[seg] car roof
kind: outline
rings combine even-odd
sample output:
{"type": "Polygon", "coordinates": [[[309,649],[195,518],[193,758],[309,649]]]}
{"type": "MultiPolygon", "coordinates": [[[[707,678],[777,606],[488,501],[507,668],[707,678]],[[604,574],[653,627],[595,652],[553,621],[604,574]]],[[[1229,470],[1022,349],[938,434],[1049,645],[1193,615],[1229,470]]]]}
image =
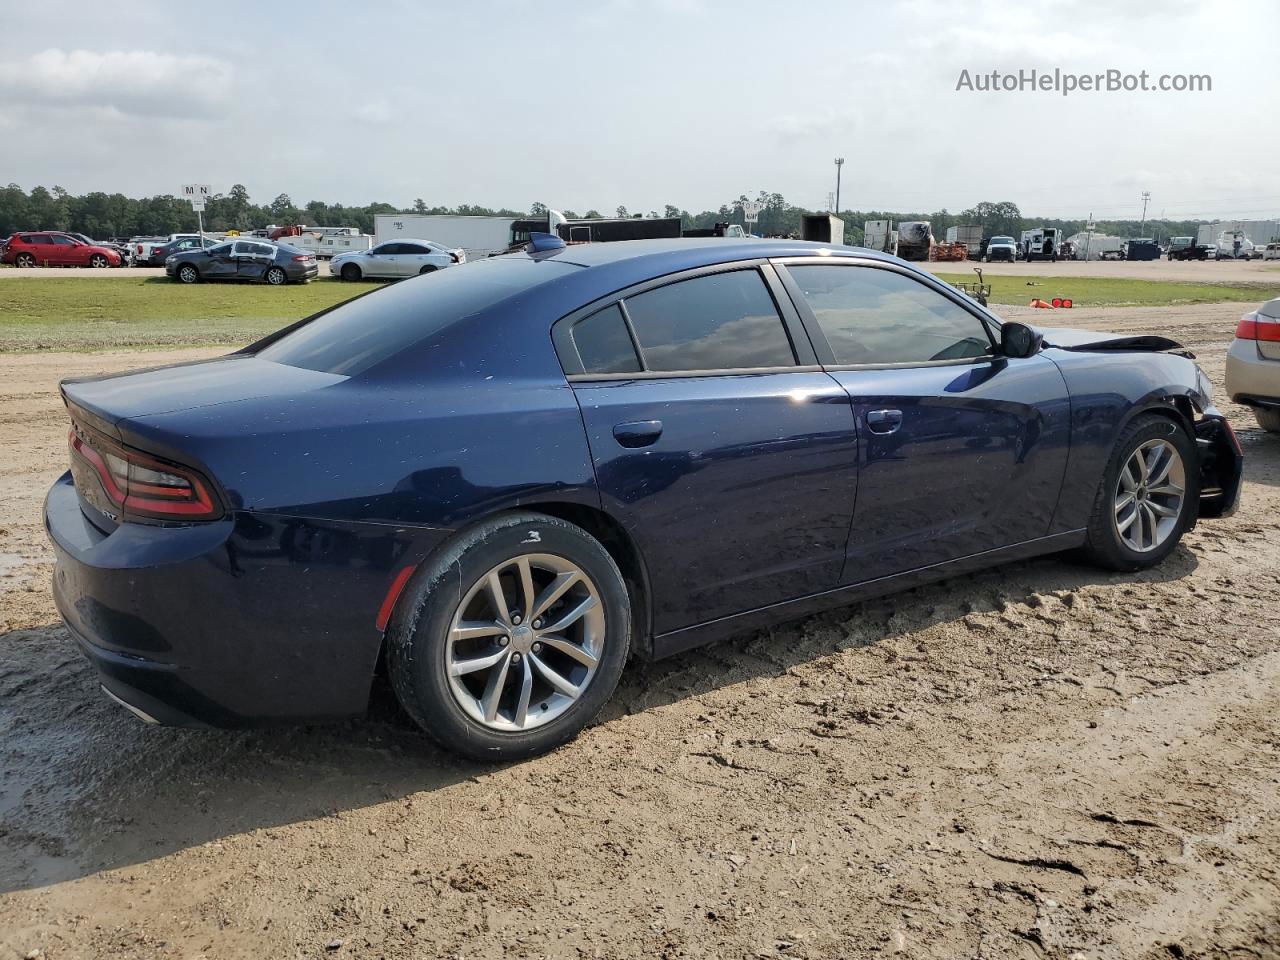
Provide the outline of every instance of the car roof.
{"type": "Polygon", "coordinates": [[[690,266],[711,262],[818,254],[824,250],[841,255],[876,255],[873,251],[836,244],[795,240],[773,240],[713,237],[694,237],[690,238],[663,238],[566,245],[563,249],[532,255],[589,267],[598,266],[643,258],[656,258],[671,261],[676,264],[672,269],[681,269],[679,261],[688,259],[690,266]]]}

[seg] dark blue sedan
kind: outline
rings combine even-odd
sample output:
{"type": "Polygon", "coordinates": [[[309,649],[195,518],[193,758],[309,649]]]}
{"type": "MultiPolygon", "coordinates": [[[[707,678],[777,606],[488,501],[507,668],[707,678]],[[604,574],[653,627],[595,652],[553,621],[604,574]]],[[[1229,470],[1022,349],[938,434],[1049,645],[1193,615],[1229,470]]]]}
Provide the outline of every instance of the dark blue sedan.
{"type": "Polygon", "coordinates": [[[1172,341],[1005,324],[969,298],[904,262],[867,251],[790,241],[660,240],[564,247],[548,238],[543,249],[486,260],[376,290],[219,359],[62,384],[70,419],[70,469],[49,490],[45,520],[56,551],[55,598],[70,631],[100,672],[104,690],[147,721],[228,727],[351,716],[365,711],[375,671],[384,667],[405,710],[446,747],[473,756],[516,759],[571,739],[608,701],[629,656],[662,657],[742,631],[1009,560],[1077,548],[1105,568],[1134,570],[1160,563],[1197,519],[1229,514],[1240,489],[1241,452],[1194,361],[1172,341]]]}

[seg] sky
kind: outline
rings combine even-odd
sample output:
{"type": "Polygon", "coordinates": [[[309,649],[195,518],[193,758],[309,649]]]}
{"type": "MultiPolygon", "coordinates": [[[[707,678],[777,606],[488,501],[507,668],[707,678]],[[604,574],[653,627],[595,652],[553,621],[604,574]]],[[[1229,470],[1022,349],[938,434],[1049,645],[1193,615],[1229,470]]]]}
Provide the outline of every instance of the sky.
{"type": "Polygon", "coordinates": [[[5,6],[0,48],[0,182],[145,196],[177,192],[183,183],[209,183],[217,193],[243,182],[257,203],[287,192],[298,206],[313,198],[330,202],[489,206],[648,211],[669,203],[696,212],[766,189],[799,206],[824,209],[835,186],[835,157],[843,157],[841,207],[903,211],[961,210],[981,200],[1011,200],[1029,215],[1137,218],[1150,191],[1149,216],[1222,218],[1280,216],[1280,123],[1275,71],[1280,5],[1276,0],[1123,2],[1112,0],[838,2],[757,0],[475,0],[467,3],[357,2],[171,4],[62,2],[5,6]],[[1070,73],[1209,74],[1211,92],[982,92],[956,89],[962,75],[1056,69],[1070,73]]]}

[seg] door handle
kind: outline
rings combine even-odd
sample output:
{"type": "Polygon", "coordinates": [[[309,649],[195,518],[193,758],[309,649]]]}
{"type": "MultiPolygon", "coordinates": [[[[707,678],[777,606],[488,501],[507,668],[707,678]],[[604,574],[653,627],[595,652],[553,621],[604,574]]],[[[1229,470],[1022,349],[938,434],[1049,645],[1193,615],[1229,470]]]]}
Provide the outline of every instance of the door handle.
{"type": "Polygon", "coordinates": [[[662,422],[658,420],[648,420],[622,423],[614,426],[613,434],[617,442],[622,446],[628,448],[637,448],[652,445],[661,435],[663,428],[662,422]]]}
{"type": "Polygon", "coordinates": [[[894,433],[901,425],[903,418],[902,411],[894,409],[870,410],[864,415],[867,425],[871,432],[882,435],[894,433]]]}

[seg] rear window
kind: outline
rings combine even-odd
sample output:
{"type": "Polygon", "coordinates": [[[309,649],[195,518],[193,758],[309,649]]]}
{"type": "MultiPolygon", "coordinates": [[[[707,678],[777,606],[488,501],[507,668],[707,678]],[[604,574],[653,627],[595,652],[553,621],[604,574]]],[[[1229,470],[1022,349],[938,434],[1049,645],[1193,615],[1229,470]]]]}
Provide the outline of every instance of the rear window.
{"type": "Polygon", "coordinates": [[[745,269],[682,280],[626,298],[625,303],[648,370],[663,371],[719,370],[795,366],[796,361],[791,342],[773,300],[758,270],[745,269]]]}
{"type": "Polygon", "coordinates": [[[500,259],[480,261],[379,289],[375,294],[357,298],[319,316],[257,352],[259,359],[345,376],[355,376],[455,322],[486,309],[518,293],[578,269],[572,265],[524,258],[500,259]]]}

